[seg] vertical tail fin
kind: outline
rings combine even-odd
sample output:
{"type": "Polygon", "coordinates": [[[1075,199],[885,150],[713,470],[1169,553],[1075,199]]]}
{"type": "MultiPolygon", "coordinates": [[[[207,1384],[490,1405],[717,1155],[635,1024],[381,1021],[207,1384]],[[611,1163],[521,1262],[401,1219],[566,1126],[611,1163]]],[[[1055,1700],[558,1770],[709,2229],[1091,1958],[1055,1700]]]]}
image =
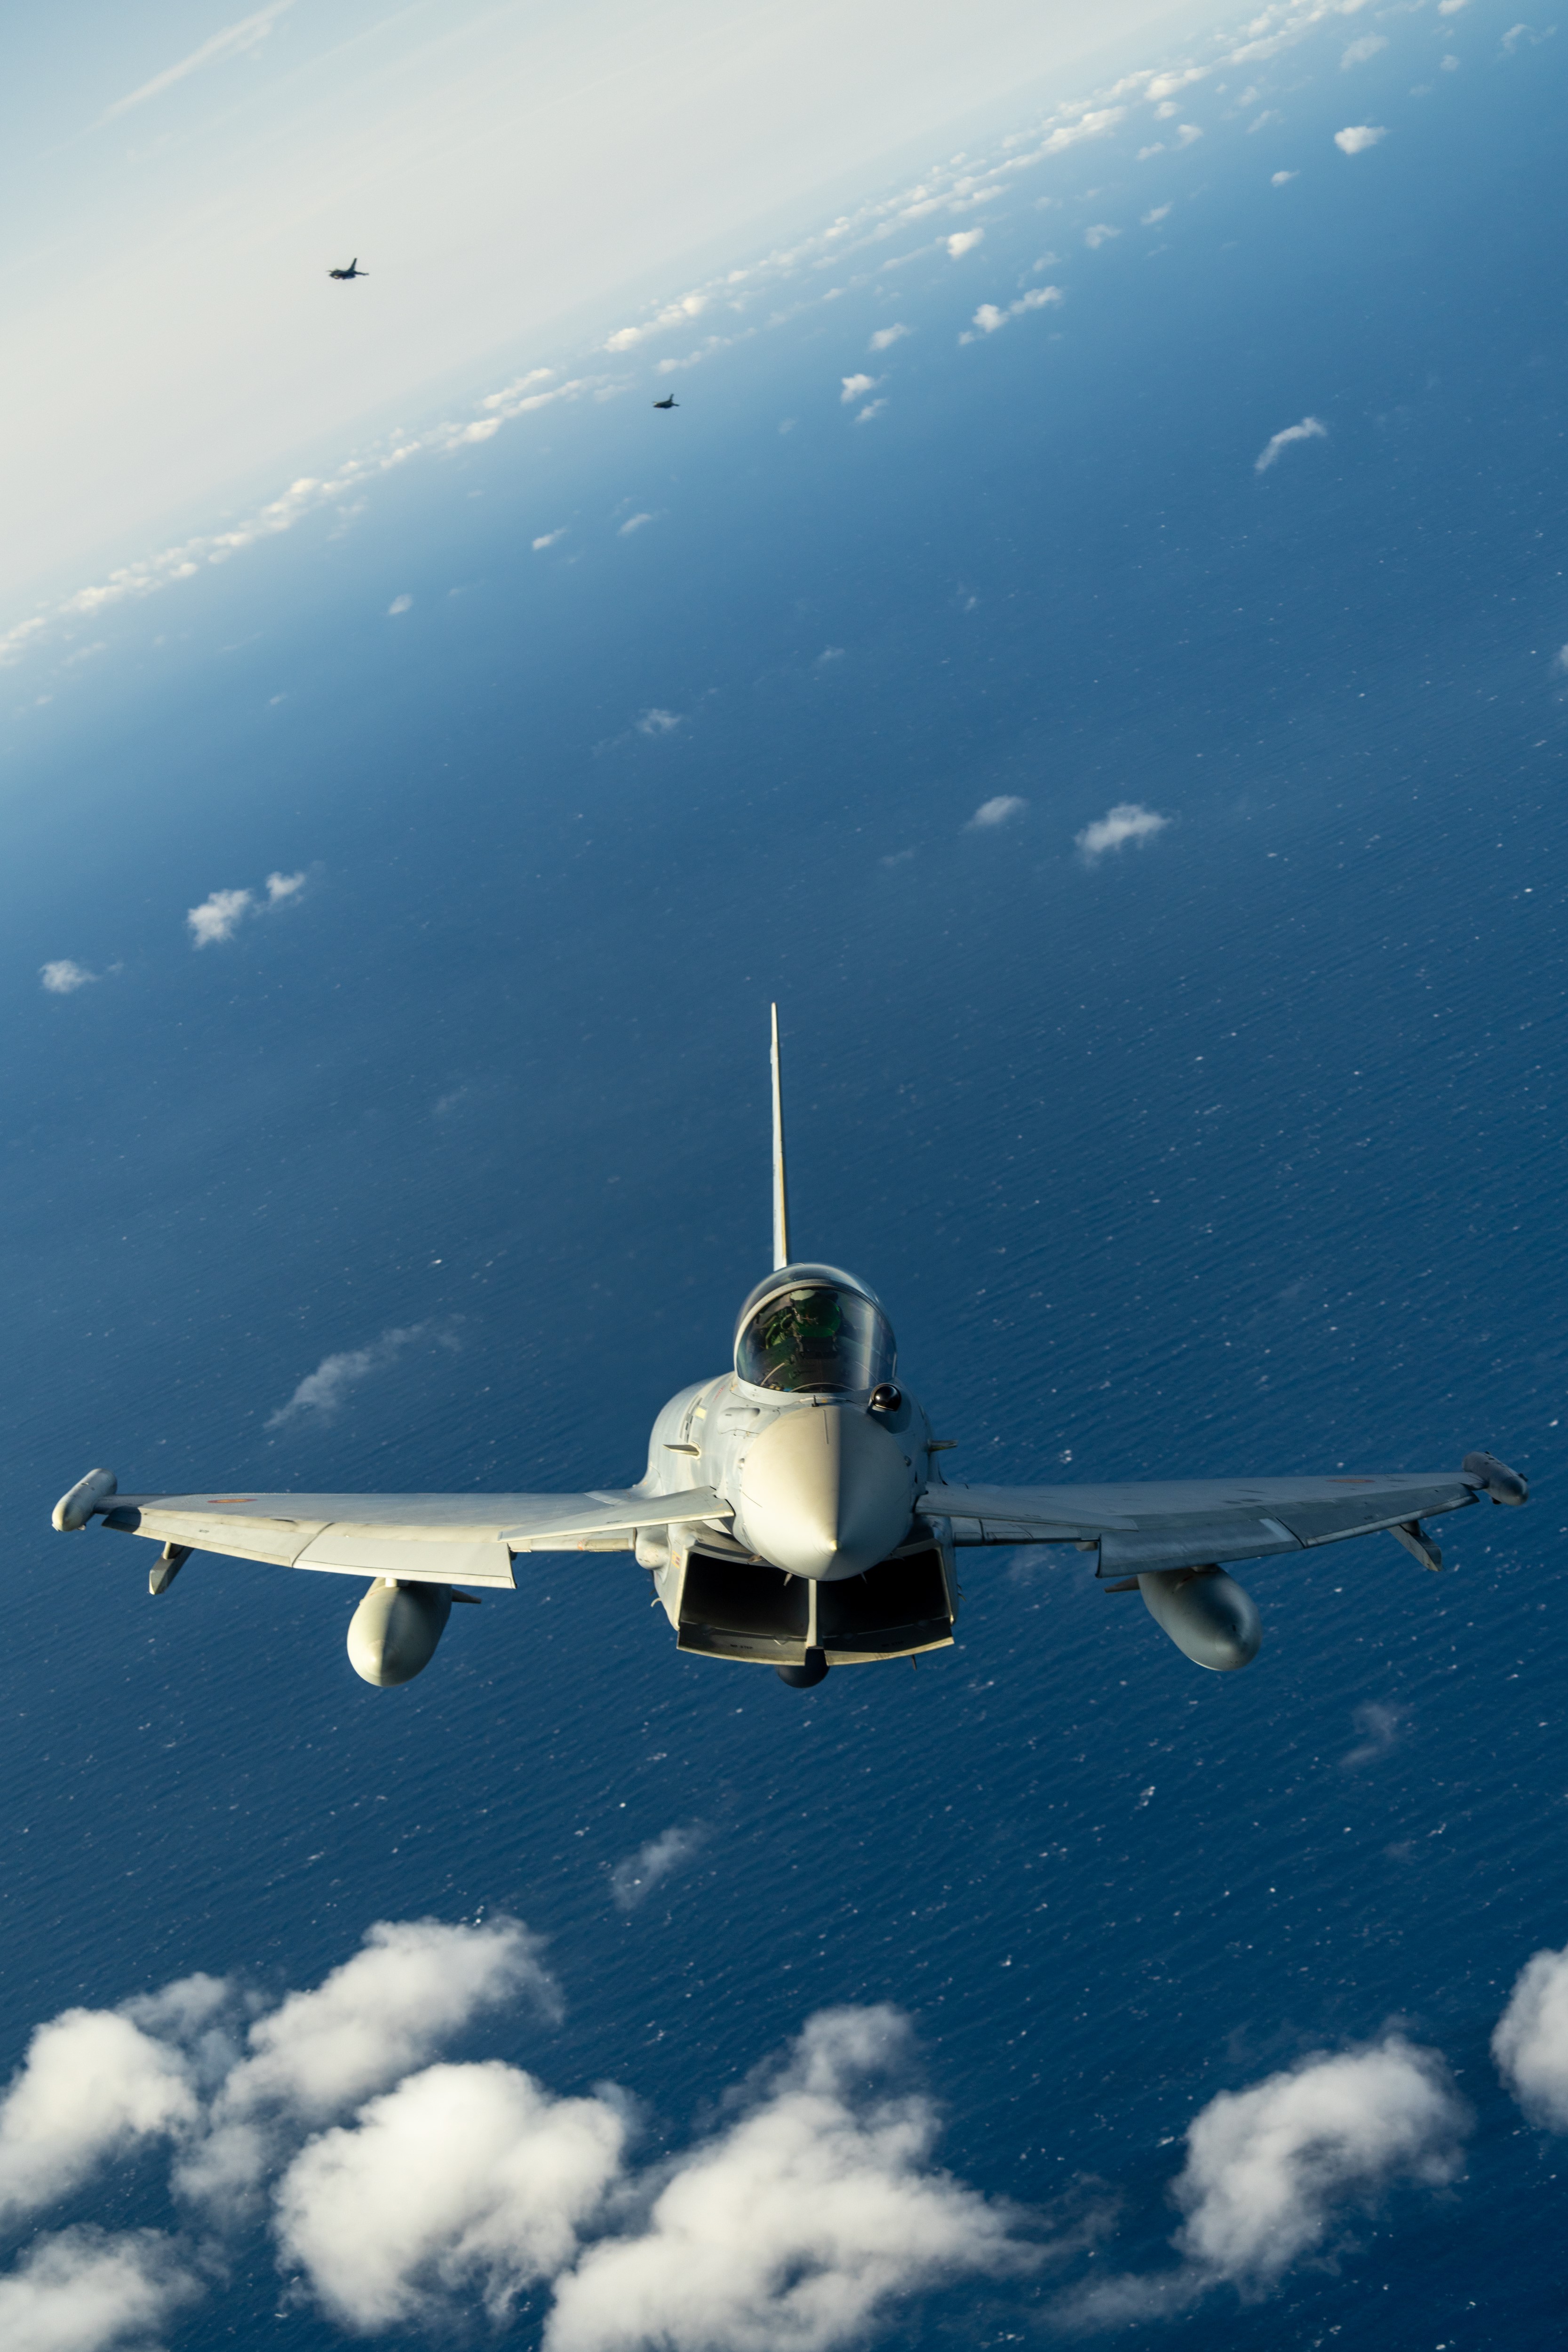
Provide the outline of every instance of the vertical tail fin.
{"type": "Polygon", "coordinates": [[[776,1003],[772,1006],[771,1051],[773,1135],[773,1265],[775,1270],[790,1263],[780,1055],[776,1003]]]}

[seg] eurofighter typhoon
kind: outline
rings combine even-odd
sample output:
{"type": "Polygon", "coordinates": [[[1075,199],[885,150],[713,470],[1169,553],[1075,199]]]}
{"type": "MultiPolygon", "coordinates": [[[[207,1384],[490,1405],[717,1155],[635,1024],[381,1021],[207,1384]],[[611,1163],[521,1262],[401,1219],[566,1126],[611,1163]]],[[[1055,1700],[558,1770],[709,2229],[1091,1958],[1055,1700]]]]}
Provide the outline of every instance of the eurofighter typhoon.
{"type": "Polygon", "coordinates": [[[74,1534],[93,1521],[161,1544],[149,1590],[163,1595],[195,1550],[370,1580],[348,1627],[348,1657],[362,1678],[382,1687],[407,1683],[431,1661],[455,1601],[516,1585],[515,1561],[532,1551],[630,1552],[650,1578],[682,1652],[773,1668],[786,1684],[811,1688],[834,1669],[912,1657],[952,1643],[960,1597],[954,1555],[963,1548],[1067,1546],[1114,1592],[1139,1591],[1160,1629],[1196,1665],[1228,1672],[1250,1664],[1262,1640],[1258,1609],[1227,1568],[1384,1530],[1429,1570],[1443,1562],[1421,1519],[1477,1504],[1524,1504],[1527,1482],[1487,1452],[1469,1454],[1457,1473],[1210,1479],[1068,1486],[949,1484],[939,1462],[949,1447],[898,1374],[894,1334],[879,1300],[851,1274],[790,1256],[776,1008],[772,1021],[773,1266],[741,1303],[731,1369],[679,1391],[653,1423],[646,1475],[636,1486],[561,1494],[453,1495],[121,1494],[112,1472],[90,1471],[54,1507],[54,1528],[74,1534]]]}

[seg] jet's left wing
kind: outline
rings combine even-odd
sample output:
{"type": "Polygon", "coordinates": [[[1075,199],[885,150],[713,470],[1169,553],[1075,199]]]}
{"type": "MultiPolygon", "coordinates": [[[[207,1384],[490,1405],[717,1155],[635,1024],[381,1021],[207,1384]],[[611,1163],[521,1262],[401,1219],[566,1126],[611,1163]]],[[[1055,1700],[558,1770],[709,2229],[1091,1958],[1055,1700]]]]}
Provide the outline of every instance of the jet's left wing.
{"type": "Polygon", "coordinates": [[[1471,1454],[1460,1473],[1156,1482],[1058,1487],[1014,1487],[932,1484],[920,1498],[921,1513],[950,1520],[955,1545],[1069,1543],[1099,1552],[1098,1575],[1118,1577],[1292,1553],[1380,1530],[1393,1530],[1429,1566],[1441,1566],[1441,1555],[1418,1528],[1420,1518],[1469,1507],[1485,1492],[1500,1502],[1522,1503],[1529,1494],[1525,1481],[1488,1454],[1471,1454]]]}
{"type": "Polygon", "coordinates": [[[100,1516],[106,1526],[184,1549],[198,1549],[302,1569],[351,1574],[395,1576],[401,1581],[513,1587],[512,1556],[531,1550],[627,1549],[638,1528],[730,1517],[730,1506],[706,1486],[652,1497],[620,1489],[573,1494],[450,1495],[121,1495],[111,1474],[99,1470],[82,1480],[55,1507],[54,1526],[69,1532],[100,1516]]]}

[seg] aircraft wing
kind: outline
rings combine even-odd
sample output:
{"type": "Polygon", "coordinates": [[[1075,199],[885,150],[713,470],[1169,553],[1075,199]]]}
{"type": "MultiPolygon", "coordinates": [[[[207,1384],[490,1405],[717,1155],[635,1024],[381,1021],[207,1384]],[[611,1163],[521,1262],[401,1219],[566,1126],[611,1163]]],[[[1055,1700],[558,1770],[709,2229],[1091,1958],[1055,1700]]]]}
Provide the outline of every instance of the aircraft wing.
{"type": "Polygon", "coordinates": [[[628,1549],[637,1528],[730,1517],[730,1506],[706,1486],[653,1497],[616,1489],[576,1494],[447,1495],[121,1495],[103,1473],[96,1473],[57,1506],[55,1525],[69,1530],[100,1515],[106,1526],[169,1544],[303,1569],[366,1576],[395,1576],[405,1581],[513,1587],[512,1556],[532,1550],[628,1549]],[[100,1479],[108,1491],[87,1492],[100,1479]]]}
{"type": "Polygon", "coordinates": [[[951,1519],[954,1543],[966,1546],[1068,1543],[1099,1550],[1099,1576],[1120,1576],[1292,1553],[1382,1529],[1413,1528],[1419,1518],[1473,1505],[1488,1484],[1484,1475],[1464,1472],[1384,1475],[1177,1481],[1058,1487],[931,1485],[920,1498],[921,1512],[951,1519]]]}

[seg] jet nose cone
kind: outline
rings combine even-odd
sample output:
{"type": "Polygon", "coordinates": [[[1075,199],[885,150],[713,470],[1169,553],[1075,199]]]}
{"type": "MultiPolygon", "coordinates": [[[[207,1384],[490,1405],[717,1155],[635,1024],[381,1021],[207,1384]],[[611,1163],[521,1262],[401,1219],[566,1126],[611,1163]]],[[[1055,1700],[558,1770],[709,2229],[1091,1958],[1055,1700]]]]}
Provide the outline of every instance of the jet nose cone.
{"type": "Polygon", "coordinates": [[[914,1475],[895,1439],[858,1407],[822,1406],[787,1412],[759,1433],[748,1448],[741,1468],[741,1516],[747,1543],[763,1557],[793,1573],[825,1581],[857,1575],[893,1550],[909,1534],[915,1493],[914,1475]]]}

